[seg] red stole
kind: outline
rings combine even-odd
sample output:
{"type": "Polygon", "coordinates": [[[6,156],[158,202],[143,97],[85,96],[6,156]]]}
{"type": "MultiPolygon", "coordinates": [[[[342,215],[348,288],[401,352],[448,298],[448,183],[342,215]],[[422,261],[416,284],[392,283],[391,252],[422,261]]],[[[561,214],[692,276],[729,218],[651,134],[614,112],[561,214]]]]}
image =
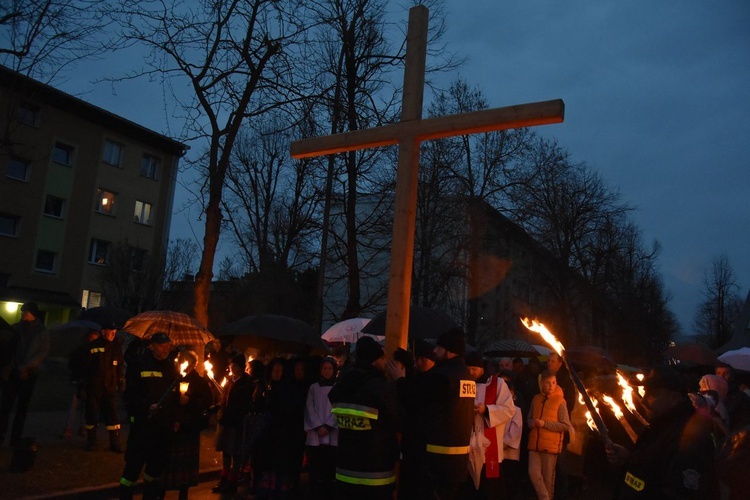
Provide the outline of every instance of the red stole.
{"type": "MultiPolygon", "coordinates": [[[[485,450],[485,476],[488,478],[500,478],[499,451],[496,428],[488,427],[485,430],[485,435],[491,444],[485,450]]],[[[490,378],[490,383],[486,386],[485,395],[485,405],[494,405],[496,402],[498,387],[498,377],[494,375],[490,378]]]]}

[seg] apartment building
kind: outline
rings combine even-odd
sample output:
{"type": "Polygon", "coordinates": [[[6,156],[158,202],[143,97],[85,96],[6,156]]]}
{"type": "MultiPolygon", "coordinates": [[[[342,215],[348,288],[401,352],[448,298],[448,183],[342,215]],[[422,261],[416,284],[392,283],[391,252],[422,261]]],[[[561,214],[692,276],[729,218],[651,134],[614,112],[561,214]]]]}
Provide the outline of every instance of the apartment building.
{"type": "Polygon", "coordinates": [[[188,147],[178,142],[51,87],[0,66],[0,265],[0,315],[11,323],[18,318],[18,303],[35,300],[47,314],[47,325],[70,320],[81,308],[103,305],[101,275],[116,245],[125,243],[130,247],[133,272],[138,272],[138,265],[150,255],[162,255],[166,253],[178,162],[188,147]]]}

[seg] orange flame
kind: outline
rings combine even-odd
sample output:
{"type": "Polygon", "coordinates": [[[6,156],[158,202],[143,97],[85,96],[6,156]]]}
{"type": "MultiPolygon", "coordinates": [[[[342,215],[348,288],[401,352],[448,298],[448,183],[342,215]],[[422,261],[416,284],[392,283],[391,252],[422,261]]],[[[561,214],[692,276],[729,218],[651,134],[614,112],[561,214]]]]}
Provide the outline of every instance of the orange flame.
{"type": "Polygon", "coordinates": [[[610,396],[605,394],[606,395],[602,395],[602,399],[612,410],[616,418],[620,419],[624,419],[624,414],[621,409],[619,405],[616,404],[614,399],[610,396]]]}
{"type": "Polygon", "coordinates": [[[623,401],[626,407],[631,413],[637,413],[636,407],[633,400],[633,389],[619,370],[616,372],[618,383],[622,389],[622,395],[623,401]]]}
{"type": "MultiPolygon", "coordinates": [[[[593,431],[597,431],[597,427],[590,411],[587,410],[585,414],[586,422],[589,428],[593,431]]],[[[578,401],[581,405],[585,407],[585,402],[583,397],[581,393],[577,392],[578,401]]],[[[597,406],[596,400],[592,399],[592,401],[595,407],[597,406]]]]}
{"type": "Polygon", "coordinates": [[[180,366],[180,373],[182,377],[186,376],[186,371],[188,367],[189,364],[188,361],[184,361],[180,366]]]}
{"type": "Polygon", "coordinates": [[[213,371],[213,366],[208,359],[204,361],[204,366],[206,374],[207,374],[210,379],[215,380],[214,374],[213,371]]]}
{"type": "Polygon", "coordinates": [[[227,382],[227,378],[225,377],[222,381],[220,385],[223,389],[224,388],[227,382]]]}
{"type": "MultiPolygon", "coordinates": [[[[645,389],[642,385],[638,387],[638,392],[641,397],[645,397],[645,389]]],[[[637,375],[636,373],[636,378],[640,381],[644,381],[645,376],[644,374],[638,373],[637,375]]]]}
{"type": "Polygon", "coordinates": [[[561,356],[562,356],[565,349],[562,343],[541,323],[535,320],[530,321],[527,317],[520,320],[528,330],[540,334],[545,341],[561,356]]]}

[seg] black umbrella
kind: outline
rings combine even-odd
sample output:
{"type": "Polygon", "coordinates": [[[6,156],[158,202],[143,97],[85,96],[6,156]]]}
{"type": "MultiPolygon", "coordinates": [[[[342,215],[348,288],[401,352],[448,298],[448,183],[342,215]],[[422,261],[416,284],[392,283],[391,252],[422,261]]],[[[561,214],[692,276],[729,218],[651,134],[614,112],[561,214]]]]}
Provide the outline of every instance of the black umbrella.
{"type": "MultiPolygon", "coordinates": [[[[452,329],[459,327],[454,320],[444,313],[433,309],[421,306],[410,306],[409,318],[408,337],[416,340],[435,339],[444,333],[452,329]]],[[[361,331],[363,333],[378,335],[385,335],[386,312],[385,311],[376,315],[361,331]]]]}
{"type": "Polygon", "coordinates": [[[317,335],[312,327],[303,321],[286,316],[269,314],[260,314],[258,315],[248,316],[224,326],[219,332],[219,337],[232,337],[231,344],[240,349],[253,348],[269,352],[280,352],[293,353],[305,350],[320,353],[328,353],[327,344],[317,335]]]}
{"type": "Polygon", "coordinates": [[[519,357],[536,357],[541,354],[532,344],[524,340],[516,339],[497,339],[490,342],[483,350],[484,357],[508,357],[512,358],[519,357]]]}
{"type": "Polygon", "coordinates": [[[82,320],[88,320],[103,325],[113,323],[117,329],[121,329],[127,321],[134,316],[134,314],[124,309],[111,306],[102,306],[88,309],[85,310],[80,313],[77,319],[82,320]]]}
{"type": "Polygon", "coordinates": [[[87,320],[82,320],[78,319],[63,324],[53,328],[52,331],[62,333],[84,333],[88,331],[100,331],[101,327],[99,323],[87,320]]]}

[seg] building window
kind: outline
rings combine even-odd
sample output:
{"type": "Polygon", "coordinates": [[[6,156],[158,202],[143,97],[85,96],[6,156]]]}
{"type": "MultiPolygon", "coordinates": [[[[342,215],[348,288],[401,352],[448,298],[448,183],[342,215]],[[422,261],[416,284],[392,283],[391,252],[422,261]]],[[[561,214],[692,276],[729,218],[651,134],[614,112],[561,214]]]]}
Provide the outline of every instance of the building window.
{"type": "Polygon", "coordinates": [[[68,166],[72,166],[73,162],[73,156],[74,148],[71,146],[60,142],[56,142],[53,151],[52,159],[56,163],[68,166]]]}
{"type": "Polygon", "coordinates": [[[108,262],[110,248],[111,244],[107,241],[95,239],[92,239],[91,241],[89,257],[89,263],[101,265],[106,265],[108,262]]]}
{"type": "Polygon", "coordinates": [[[157,180],[159,172],[160,159],[154,156],[148,154],[144,154],[142,159],[140,175],[142,176],[157,180]]]}
{"type": "Polygon", "coordinates": [[[131,248],[131,270],[140,272],[144,270],[146,265],[148,252],[144,249],[136,248],[131,248]]]}
{"type": "Polygon", "coordinates": [[[39,114],[39,107],[33,104],[29,103],[22,103],[17,110],[17,118],[20,123],[34,127],[38,126],[39,114]]]}
{"type": "Polygon", "coordinates": [[[123,146],[120,144],[113,141],[107,140],[104,146],[103,161],[108,164],[113,166],[120,167],[122,158],[123,146]]]}
{"type": "Polygon", "coordinates": [[[101,303],[101,293],[97,292],[93,292],[89,290],[83,290],[82,295],[81,306],[88,309],[96,307],[100,307],[101,303]]]}
{"type": "Polygon", "coordinates": [[[112,192],[102,189],[97,189],[97,206],[96,211],[105,214],[110,215],[114,215],[116,195],[112,192]]]}
{"type": "Polygon", "coordinates": [[[57,254],[55,252],[39,249],[37,253],[35,265],[35,269],[38,271],[48,273],[55,273],[55,267],[57,254]]]}
{"type": "Polygon", "coordinates": [[[63,218],[64,216],[65,200],[61,198],[48,194],[46,197],[44,209],[44,214],[50,216],[58,218],[63,218]]]}
{"type": "Polygon", "coordinates": [[[0,213],[0,235],[12,237],[18,237],[20,232],[20,217],[15,215],[0,213]]]}
{"type": "Polygon", "coordinates": [[[151,204],[136,200],[135,204],[134,221],[138,223],[149,225],[153,224],[152,223],[152,206],[151,204]]]}
{"type": "Polygon", "coordinates": [[[30,163],[29,161],[14,157],[11,157],[9,160],[8,166],[6,174],[8,177],[24,181],[28,181],[30,174],[30,163]]]}

